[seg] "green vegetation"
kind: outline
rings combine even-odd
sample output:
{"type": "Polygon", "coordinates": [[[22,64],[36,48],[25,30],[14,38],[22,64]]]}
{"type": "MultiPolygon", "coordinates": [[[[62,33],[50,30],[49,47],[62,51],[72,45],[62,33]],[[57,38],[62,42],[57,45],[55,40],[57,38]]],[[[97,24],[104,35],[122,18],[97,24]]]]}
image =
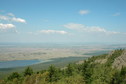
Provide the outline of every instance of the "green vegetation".
{"type": "Polygon", "coordinates": [[[120,71],[115,72],[111,80],[110,84],[126,84],[126,67],[122,67],[121,71],[119,72],[120,71]]]}
{"type": "Polygon", "coordinates": [[[67,68],[66,69],[66,75],[68,76],[72,76],[74,71],[74,69],[72,65],[73,64],[68,64],[67,68]]]}
{"type": "Polygon", "coordinates": [[[51,65],[49,68],[48,73],[48,81],[51,82],[56,81],[60,79],[59,75],[60,73],[56,67],[51,65]]]}
{"type": "MultiPolygon", "coordinates": [[[[35,71],[33,72],[37,72],[43,70],[48,69],[49,66],[52,65],[56,66],[60,68],[67,66],[67,64],[77,62],[81,60],[84,60],[88,58],[89,57],[66,57],[62,58],[54,58],[49,60],[53,60],[51,61],[50,61],[43,63],[36,64],[29,66],[35,71]]],[[[7,75],[11,73],[16,71],[20,73],[24,72],[24,69],[28,68],[27,67],[26,65],[25,67],[21,67],[11,68],[4,68],[0,69],[0,80],[6,77],[7,77],[7,75]]]]}
{"type": "Polygon", "coordinates": [[[21,76],[18,74],[20,73],[14,72],[9,76],[8,77],[7,79],[10,80],[12,80],[16,78],[19,79],[21,76]]]}
{"type": "Polygon", "coordinates": [[[109,52],[109,50],[107,51],[108,50],[103,50],[101,51],[95,51],[84,53],[84,55],[95,55],[93,56],[104,54],[109,52]]]}
{"type": "Polygon", "coordinates": [[[117,49],[119,50],[115,50],[113,54],[112,52],[112,54],[108,59],[106,64],[107,66],[111,66],[115,59],[116,58],[120,56],[123,52],[125,50],[121,49],[117,49]]]}
{"type": "Polygon", "coordinates": [[[119,70],[115,68],[112,67],[112,63],[114,62],[116,58],[120,56],[124,51],[123,49],[120,49],[113,51],[114,52],[110,55],[106,54],[97,56],[94,56],[90,58],[89,59],[84,61],[84,62],[79,64],[75,63],[68,64],[66,67],[62,68],[54,67],[56,66],[52,65],[46,70],[43,70],[35,72],[33,72],[32,68],[29,67],[25,69],[24,73],[20,73],[14,72],[5,79],[0,81],[0,84],[126,84],[126,67],[122,66],[121,70],[119,70]],[[108,59],[104,62],[101,62],[105,59],[108,59]]]}
{"type": "Polygon", "coordinates": [[[29,68],[26,68],[24,72],[24,76],[30,75],[29,76],[33,74],[33,72],[32,68],[28,67],[29,68]]]}

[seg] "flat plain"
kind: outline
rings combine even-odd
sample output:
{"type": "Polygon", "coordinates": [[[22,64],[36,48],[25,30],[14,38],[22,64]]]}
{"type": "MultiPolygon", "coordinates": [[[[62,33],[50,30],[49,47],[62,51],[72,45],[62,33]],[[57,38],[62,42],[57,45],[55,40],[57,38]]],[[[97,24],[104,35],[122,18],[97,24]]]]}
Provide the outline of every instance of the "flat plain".
{"type": "Polygon", "coordinates": [[[53,44],[48,45],[40,44],[38,45],[32,44],[25,46],[27,44],[14,45],[14,44],[12,45],[0,45],[0,61],[4,61],[19,60],[32,60],[34,59],[43,60],[55,58],[70,57],[89,57],[93,55],[96,55],[109,52],[110,51],[113,49],[120,48],[120,47],[124,47],[125,48],[126,46],[122,45],[103,45],[98,44],[94,45],[88,44],[89,45],[85,44],[72,44],[68,46],[67,44],[55,44],[51,45],[53,44]],[[111,48],[109,47],[111,46],[111,48]]]}

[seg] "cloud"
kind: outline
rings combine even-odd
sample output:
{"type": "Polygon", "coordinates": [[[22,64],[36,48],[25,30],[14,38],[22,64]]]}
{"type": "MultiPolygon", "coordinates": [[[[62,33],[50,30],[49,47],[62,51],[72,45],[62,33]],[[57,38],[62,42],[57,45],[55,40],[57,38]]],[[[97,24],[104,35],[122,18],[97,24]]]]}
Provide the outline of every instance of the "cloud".
{"type": "Polygon", "coordinates": [[[11,24],[4,24],[0,23],[0,29],[8,29],[15,28],[15,25],[11,24]]]}
{"type": "Polygon", "coordinates": [[[9,20],[10,18],[6,16],[0,15],[0,20],[9,20]]]}
{"type": "Polygon", "coordinates": [[[0,21],[4,22],[4,24],[2,23],[0,23],[0,34],[4,34],[15,33],[20,33],[16,30],[16,26],[13,24],[12,23],[12,22],[25,23],[26,23],[26,20],[21,18],[17,18],[13,13],[9,13],[5,15],[1,14],[3,15],[0,15],[0,21]],[[8,22],[9,22],[9,23],[8,24],[8,22]],[[5,23],[6,23],[6,24],[5,25],[5,23]]]}
{"type": "Polygon", "coordinates": [[[116,13],[114,14],[112,15],[114,16],[120,16],[120,13],[116,13]]]}
{"type": "Polygon", "coordinates": [[[24,20],[25,19],[13,17],[11,20],[16,22],[25,23],[27,22],[24,20]]]}
{"type": "Polygon", "coordinates": [[[15,17],[15,15],[11,13],[8,13],[6,17],[5,15],[0,15],[0,20],[11,21],[13,22],[26,23],[26,20],[24,19],[15,17]]]}
{"type": "Polygon", "coordinates": [[[81,24],[69,23],[64,25],[62,25],[66,28],[67,28],[80,31],[83,32],[94,32],[98,33],[99,31],[99,33],[112,34],[119,34],[121,32],[109,31],[101,27],[97,26],[88,26],[81,24]]]}
{"type": "Polygon", "coordinates": [[[67,32],[66,31],[62,31],[52,30],[40,30],[39,33],[52,34],[67,34],[67,32]]]}
{"type": "Polygon", "coordinates": [[[4,24],[0,23],[0,34],[11,33],[20,33],[16,30],[15,25],[11,24],[4,24]]]}
{"type": "Polygon", "coordinates": [[[84,15],[88,14],[90,11],[88,10],[81,10],[80,9],[79,14],[84,15]]]}
{"type": "Polygon", "coordinates": [[[67,32],[66,31],[58,30],[40,30],[36,32],[28,32],[28,34],[36,34],[34,35],[41,34],[67,34],[67,32]]]}

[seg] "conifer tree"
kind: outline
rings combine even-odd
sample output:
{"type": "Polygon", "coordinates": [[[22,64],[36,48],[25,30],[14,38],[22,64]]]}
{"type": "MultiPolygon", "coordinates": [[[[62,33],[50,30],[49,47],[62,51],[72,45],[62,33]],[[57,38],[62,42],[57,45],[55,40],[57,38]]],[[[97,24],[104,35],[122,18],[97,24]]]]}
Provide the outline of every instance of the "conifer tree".
{"type": "Polygon", "coordinates": [[[16,78],[19,79],[21,77],[18,72],[14,72],[6,79],[11,80],[12,80],[16,78]]]}
{"type": "Polygon", "coordinates": [[[74,69],[73,68],[72,64],[68,64],[66,71],[66,75],[68,76],[72,76],[73,74],[74,69]]]}
{"type": "Polygon", "coordinates": [[[51,65],[48,70],[49,74],[48,75],[48,81],[51,82],[59,80],[58,72],[55,66],[51,65]]]}
{"type": "Polygon", "coordinates": [[[33,72],[32,68],[28,67],[27,67],[24,72],[24,76],[31,75],[33,74],[33,72]]]}

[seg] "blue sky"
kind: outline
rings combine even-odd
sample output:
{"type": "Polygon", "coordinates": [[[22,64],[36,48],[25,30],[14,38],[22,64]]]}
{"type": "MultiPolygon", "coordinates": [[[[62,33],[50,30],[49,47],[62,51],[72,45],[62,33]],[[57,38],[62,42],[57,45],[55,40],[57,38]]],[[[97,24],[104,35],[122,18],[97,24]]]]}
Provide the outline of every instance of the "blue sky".
{"type": "Polygon", "coordinates": [[[0,0],[0,42],[102,42],[112,42],[125,43],[126,41],[126,4],[125,6],[126,0],[0,0]]]}

